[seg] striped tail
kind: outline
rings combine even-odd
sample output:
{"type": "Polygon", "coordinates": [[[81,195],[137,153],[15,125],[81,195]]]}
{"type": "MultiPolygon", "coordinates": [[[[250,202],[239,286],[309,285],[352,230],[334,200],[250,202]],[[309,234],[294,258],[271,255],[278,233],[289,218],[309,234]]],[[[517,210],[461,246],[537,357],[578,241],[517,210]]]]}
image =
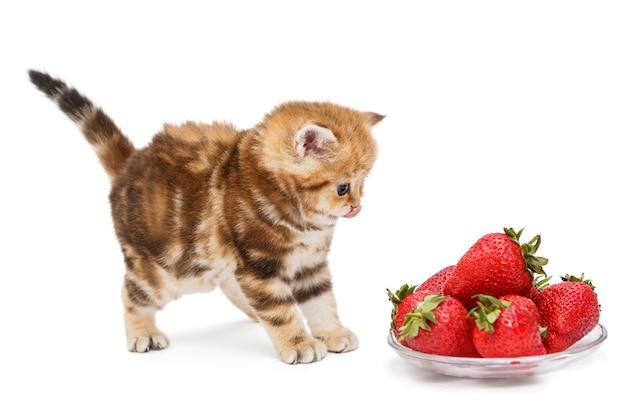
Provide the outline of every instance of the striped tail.
{"type": "Polygon", "coordinates": [[[119,173],[128,157],[135,151],[134,146],[105,113],[75,89],[70,87],[62,81],[56,79],[45,73],[29,69],[29,76],[31,81],[36,87],[57,104],[62,111],[79,126],[84,136],[95,150],[100,161],[110,178],[113,179],[119,173]]]}

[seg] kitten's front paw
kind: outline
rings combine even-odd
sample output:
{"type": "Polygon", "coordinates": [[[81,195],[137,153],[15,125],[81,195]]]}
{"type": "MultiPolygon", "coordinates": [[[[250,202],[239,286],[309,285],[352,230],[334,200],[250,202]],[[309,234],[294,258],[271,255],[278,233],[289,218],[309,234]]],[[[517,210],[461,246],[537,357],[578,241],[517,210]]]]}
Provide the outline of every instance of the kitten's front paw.
{"type": "Polygon", "coordinates": [[[320,341],[310,337],[303,339],[288,346],[281,347],[278,349],[281,359],[288,364],[305,363],[309,363],[318,361],[322,359],[326,356],[328,350],[326,345],[320,341]]]}
{"type": "Polygon", "coordinates": [[[329,331],[316,333],[314,336],[322,341],[326,344],[328,351],[336,353],[346,352],[354,350],[359,346],[359,340],[355,333],[346,328],[339,328],[329,331]]]}
{"type": "Polygon", "coordinates": [[[169,340],[165,334],[157,330],[151,334],[143,334],[127,335],[127,347],[130,352],[137,352],[141,353],[150,351],[151,350],[161,350],[167,348],[169,345],[169,340]]]}

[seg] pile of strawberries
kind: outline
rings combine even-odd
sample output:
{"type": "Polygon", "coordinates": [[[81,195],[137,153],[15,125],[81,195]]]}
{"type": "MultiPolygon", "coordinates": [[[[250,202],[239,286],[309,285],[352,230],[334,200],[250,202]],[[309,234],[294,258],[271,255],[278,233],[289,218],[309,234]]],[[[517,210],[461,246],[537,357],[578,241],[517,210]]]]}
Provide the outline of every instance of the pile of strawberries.
{"type": "Polygon", "coordinates": [[[523,229],[517,232],[510,228],[504,228],[504,233],[491,233],[483,236],[471,246],[455,265],[447,266],[417,286],[404,285],[394,293],[387,289],[389,299],[393,304],[391,328],[396,338],[402,345],[419,352],[448,356],[490,358],[532,356],[563,351],[587,335],[599,323],[600,309],[594,285],[582,275],[578,277],[566,275],[556,284],[549,284],[550,279],[543,269],[549,260],[535,255],[542,241],[538,234],[527,243],[519,243],[523,229]]]}

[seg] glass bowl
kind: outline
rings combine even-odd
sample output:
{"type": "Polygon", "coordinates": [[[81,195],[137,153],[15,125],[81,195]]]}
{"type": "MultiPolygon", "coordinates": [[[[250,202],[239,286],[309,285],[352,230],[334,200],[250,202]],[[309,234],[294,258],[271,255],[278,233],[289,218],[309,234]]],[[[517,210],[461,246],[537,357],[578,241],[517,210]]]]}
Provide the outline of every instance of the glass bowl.
{"type": "Polygon", "coordinates": [[[510,378],[531,376],[559,369],[573,361],[589,354],[598,348],[608,335],[607,330],[602,324],[597,324],[593,330],[571,347],[564,351],[545,355],[508,358],[467,358],[435,355],[418,352],[401,345],[390,330],[388,337],[388,343],[400,357],[419,368],[437,373],[451,376],[473,378],[510,378]]]}

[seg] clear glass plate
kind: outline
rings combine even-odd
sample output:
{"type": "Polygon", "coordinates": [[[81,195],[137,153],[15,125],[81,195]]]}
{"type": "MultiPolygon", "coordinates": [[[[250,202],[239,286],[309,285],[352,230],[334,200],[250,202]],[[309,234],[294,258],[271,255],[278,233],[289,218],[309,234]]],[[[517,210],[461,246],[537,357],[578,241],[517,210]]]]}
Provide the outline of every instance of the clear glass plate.
{"type": "Polygon", "coordinates": [[[434,355],[414,351],[400,344],[396,339],[391,331],[388,336],[388,342],[398,355],[412,364],[422,369],[442,374],[459,377],[478,378],[504,378],[525,377],[547,372],[563,367],[572,361],[585,356],[596,350],[608,335],[607,330],[602,324],[598,324],[589,334],[565,351],[545,355],[508,358],[468,358],[434,355]]]}

